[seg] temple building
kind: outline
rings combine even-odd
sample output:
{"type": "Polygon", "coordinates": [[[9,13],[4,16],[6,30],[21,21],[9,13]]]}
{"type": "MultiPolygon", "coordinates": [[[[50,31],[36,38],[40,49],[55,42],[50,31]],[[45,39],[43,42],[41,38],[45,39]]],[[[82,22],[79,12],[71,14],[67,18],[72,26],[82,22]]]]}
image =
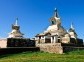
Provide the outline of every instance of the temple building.
{"type": "Polygon", "coordinates": [[[69,30],[67,32],[65,29],[61,24],[61,20],[59,16],[58,17],[58,12],[56,8],[55,7],[54,14],[50,19],[51,24],[45,31],[41,33],[36,35],[35,38],[37,44],[41,43],[39,44],[44,43],[66,43],[67,44],[72,43],[76,43],[78,41],[77,34],[75,31],[75,30],[72,23],[71,22],[71,26],[69,30]],[[72,39],[76,40],[72,42],[72,39]]]}
{"type": "Polygon", "coordinates": [[[73,26],[73,24],[72,22],[69,30],[67,30],[60,24],[62,24],[61,21],[60,17],[58,16],[58,12],[56,8],[55,7],[54,14],[50,19],[51,24],[44,32],[40,33],[35,36],[36,46],[40,48],[40,52],[41,51],[52,53],[56,53],[61,54],[67,51],[70,51],[80,49],[81,51],[81,47],[84,47],[83,42],[83,40],[78,38],[77,35],[77,34],[73,26]]]}
{"type": "Polygon", "coordinates": [[[9,34],[8,38],[23,38],[23,36],[24,34],[20,32],[20,26],[18,24],[18,19],[17,17],[15,24],[12,25],[12,30],[9,34]]]}

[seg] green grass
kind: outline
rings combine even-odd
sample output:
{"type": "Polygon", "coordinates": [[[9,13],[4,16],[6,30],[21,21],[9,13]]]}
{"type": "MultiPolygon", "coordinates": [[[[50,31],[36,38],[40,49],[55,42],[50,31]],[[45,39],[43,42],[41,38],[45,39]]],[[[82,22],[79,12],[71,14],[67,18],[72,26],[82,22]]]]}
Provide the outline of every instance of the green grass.
{"type": "Polygon", "coordinates": [[[25,52],[16,54],[12,54],[2,55],[0,57],[0,62],[84,62],[84,50],[80,51],[74,51],[63,54],[56,54],[41,52],[25,52]]]}

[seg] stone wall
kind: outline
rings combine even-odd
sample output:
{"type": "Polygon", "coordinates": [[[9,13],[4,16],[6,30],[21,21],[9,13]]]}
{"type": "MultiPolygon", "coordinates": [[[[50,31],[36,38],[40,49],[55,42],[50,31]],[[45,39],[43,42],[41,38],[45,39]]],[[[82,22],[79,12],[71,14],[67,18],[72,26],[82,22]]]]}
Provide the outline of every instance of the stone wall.
{"type": "Polygon", "coordinates": [[[15,47],[35,47],[35,40],[32,40],[28,38],[7,38],[5,39],[0,39],[0,48],[15,47]]]}
{"type": "Polygon", "coordinates": [[[61,43],[48,43],[44,44],[38,44],[35,46],[40,47],[40,51],[48,52],[51,53],[55,53],[62,54],[63,53],[63,49],[61,45],[61,43]]]}
{"type": "Polygon", "coordinates": [[[28,38],[7,38],[7,47],[35,47],[35,41],[28,38]]]}

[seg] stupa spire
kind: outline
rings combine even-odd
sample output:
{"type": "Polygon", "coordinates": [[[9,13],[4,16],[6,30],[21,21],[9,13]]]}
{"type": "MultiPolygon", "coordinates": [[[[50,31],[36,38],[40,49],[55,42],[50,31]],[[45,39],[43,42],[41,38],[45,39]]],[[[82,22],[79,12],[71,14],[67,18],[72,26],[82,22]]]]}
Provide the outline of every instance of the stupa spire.
{"type": "Polygon", "coordinates": [[[70,28],[74,30],[73,23],[71,23],[71,27],[70,28]]]}
{"type": "Polygon", "coordinates": [[[18,26],[18,18],[16,18],[15,25],[18,26]]]}
{"type": "Polygon", "coordinates": [[[54,11],[54,17],[57,17],[58,18],[57,8],[55,8],[54,11]]]}

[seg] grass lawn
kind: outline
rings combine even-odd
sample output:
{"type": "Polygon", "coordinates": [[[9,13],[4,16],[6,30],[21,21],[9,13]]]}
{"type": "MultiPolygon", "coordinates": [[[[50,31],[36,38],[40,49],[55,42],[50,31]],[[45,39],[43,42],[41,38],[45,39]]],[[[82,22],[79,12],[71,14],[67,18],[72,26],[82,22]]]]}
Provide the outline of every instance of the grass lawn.
{"type": "Polygon", "coordinates": [[[16,54],[12,54],[2,55],[0,57],[0,62],[84,62],[84,50],[80,51],[74,51],[63,54],[55,54],[51,53],[39,52],[25,52],[16,54]]]}

